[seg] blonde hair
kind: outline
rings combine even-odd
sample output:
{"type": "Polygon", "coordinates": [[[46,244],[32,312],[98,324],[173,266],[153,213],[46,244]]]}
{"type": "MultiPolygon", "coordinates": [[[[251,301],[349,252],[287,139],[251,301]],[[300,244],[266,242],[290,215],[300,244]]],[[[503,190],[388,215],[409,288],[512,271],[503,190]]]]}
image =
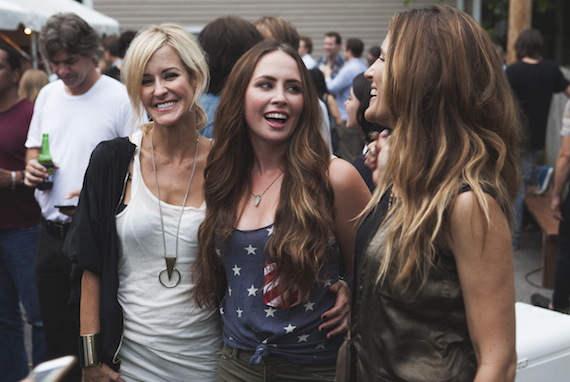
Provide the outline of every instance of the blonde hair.
{"type": "Polygon", "coordinates": [[[47,73],[42,70],[36,69],[27,69],[23,74],[20,80],[18,92],[18,95],[27,99],[34,104],[40,90],[49,83],[49,79],[47,73]]]}
{"type": "MultiPolygon", "coordinates": [[[[165,45],[172,47],[179,55],[191,78],[195,78],[197,83],[192,107],[196,112],[196,129],[199,130],[204,127],[207,121],[207,116],[204,110],[197,102],[201,95],[207,90],[209,82],[209,72],[204,52],[192,35],[183,28],[174,24],[162,24],[149,26],[139,32],[130,45],[125,56],[124,62],[121,72],[121,80],[126,85],[128,94],[135,114],[134,118],[140,120],[142,116],[141,103],[141,96],[142,80],[147,63],[155,52],[165,45]]],[[[152,127],[152,123],[139,126],[143,131],[147,131],[152,127]]]]}
{"type": "Polygon", "coordinates": [[[377,232],[368,249],[370,255],[383,256],[377,279],[382,283],[389,273],[391,284],[406,289],[412,285],[424,286],[430,269],[437,261],[438,253],[450,253],[447,245],[450,208],[462,187],[470,186],[489,225],[490,221],[486,193],[491,194],[511,223],[513,216],[511,203],[516,196],[520,183],[517,161],[517,149],[519,138],[517,112],[510,88],[502,69],[502,65],[486,32],[469,15],[450,7],[444,6],[425,9],[418,9],[395,15],[389,29],[390,41],[383,78],[383,94],[394,129],[391,140],[392,152],[383,177],[364,213],[368,213],[377,206],[382,196],[392,185],[397,197],[384,223],[384,228],[377,232]],[[381,241],[384,229],[386,237],[381,241]]]}

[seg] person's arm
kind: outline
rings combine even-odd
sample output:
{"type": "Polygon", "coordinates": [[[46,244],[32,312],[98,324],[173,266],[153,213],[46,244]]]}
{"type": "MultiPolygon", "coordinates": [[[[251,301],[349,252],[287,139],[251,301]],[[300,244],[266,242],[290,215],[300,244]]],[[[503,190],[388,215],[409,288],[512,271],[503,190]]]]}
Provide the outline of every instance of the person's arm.
{"type": "Polygon", "coordinates": [[[338,105],[335,98],[330,94],[329,93],[327,99],[328,109],[330,113],[336,120],[337,126],[342,124],[342,119],[339,112],[338,105]]]}
{"type": "Polygon", "coordinates": [[[563,136],[562,141],[557,160],[554,175],[554,187],[553,189],[550,208],[553,215],[557,220],[563,220],[562,213],[562,204],[563,206],[562,193],[569,179],[570,175],[570,136],[563,136]]]}
{"type": "Polygon", "coordinates": [[[339,159],[333,159],[330,164],[329,169],[329,177],[334,193],[334,220],[337,238],[345,263],[350,274],[352,275],[352,271],[355,237],[358,226],[357,216],[363,211],[371,198],[371,194],[364,181],[354,166],[345,160],[339,159]]]}
{"type": "Polygon", "coordinates": [[[511,235],[506,217],[497,203],[490,195],[485,194],[489,210],[489,226],[473,192],[465,192],[457,196],[451,213],[449,243],[455,259],[464,300],[469,332],[474,349],[478,365],[475,382],[514,381],[516,370],[515,329],[515,299],[511,235]]]}
{"type": "MultiPolygon", "coordinates": [[[[334,193],[334,218],[336,230],[336,237],[347,268],[352,276],[352,271],[354,248],[354,240],[358,224],[356,218],[365,207],[372,196],[364,181],[356,169],[349,163],[340,159],[333,159],[329,167],[329,177],[334,193]]],[[[320,331],[334,328],[327,334],[327,338],[346,332],[348,328],[348,319],[350,303],[350,290],[344,281],[340,281],[330,286],[329,291],[338,295],[336,302],[334,307],[322,315],[324,323],[319,326],[320,331]]]]}
{"type": "Polygon", "coordinates": [[[21,170],[15,171],[7,170],[0,168],[0,189],[7,188],[11,188],[17,186],[21,184],[23,179],[21,170]],[[13,172],[15,176],[13,180],[12,173],[13,172]]]}
{"type": "MultiPolygon", "coordinates": [[[[355,77],[347,65],[349,64],[347,62],[344,67],[338,72],[334,79],[325,75],[325,80],[327,87],[328,91],[332,93],[337,94],[346,89],[351,87],[353,78],[355,77]]],[[[346,100],[337,100],[337,102],[343,102],[346,100]]]]}
{"type": "MultiPolygon", "coordinates": [[[[87,270],[84,270],[81,282],[80,325],[80,335],[100,334],[100,306],[101,280],[100,276],[87,270]]],[[[106,364],[102,363],[96,366],[85,367],[82,369],[84,382],[92,382],[113,381],[124,382],[120,376],[106,364]]]]}

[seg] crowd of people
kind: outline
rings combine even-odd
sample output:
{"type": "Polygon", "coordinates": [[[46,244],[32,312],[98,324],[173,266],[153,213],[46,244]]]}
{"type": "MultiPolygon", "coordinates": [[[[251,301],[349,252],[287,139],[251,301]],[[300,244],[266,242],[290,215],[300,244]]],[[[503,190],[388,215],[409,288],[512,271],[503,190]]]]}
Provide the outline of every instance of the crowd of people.
{"type": "MultiPolygon", "coordinates": [[[[362,41],[331,31],[323,34],[324,57],[313,59],[313,41],[281,17],[270,16],[251,22],[231,15],[210,22],[196,38],[177,24],[160,24],[102,39],[77,14],[55,14],[41,29],[39,50],[58,80],[50,82],[43,70],[23,70],[16,50],[0,45],[0,360],[2,380],[19,381],[29,373],[20,302],[32,327],[33,364],[71,354],[79,359],[64,381],[514,381],[516,367],[513,256],[520,219],[519,201],[529,178],[546,188],[553,171],[544,166],[531,174],[524,169],[539,160],[544,143],[543,114],[539,121],[520,113],[536,90],[524,90],[534,65],[547,65],[553,79],[547,94],[570,89],[556,65],[543,59],[535,31],[521,33],[521,62],[505,68],[488,34],[466,13],[444,5],[395,14],[382,44],[366,51],[362,41]],[[47,141],[55,170],[52,178],[43,160],[47,141]],[[525,129],[532,133],[532,147],[525,146],[525,129]],[[41,189],[48,178],[53,179],[51,189],[41,189]]],[[[557,164],[552,209],[558,219],[570,214],[561,194],[570,174],[570,109],[567,105],[563,143],[557,164]]],[[[561,245],[557,270],[558,287],[549,308],[568,312],[568,245],[561,245]]]]}

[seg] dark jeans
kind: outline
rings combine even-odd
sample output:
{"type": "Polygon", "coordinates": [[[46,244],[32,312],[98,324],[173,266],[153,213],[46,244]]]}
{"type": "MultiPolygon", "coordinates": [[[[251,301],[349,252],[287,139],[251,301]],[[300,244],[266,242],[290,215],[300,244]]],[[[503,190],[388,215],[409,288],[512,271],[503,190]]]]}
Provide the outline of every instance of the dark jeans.
{"type": "MultiPolygon", "coordinates": [[[[79,317],[74,317],[67,308],[71,288],[70,283],[71,263],[64,255],[62,250],[64,241],[49,234],[44,226],[40,225],[36,257],[35,268],[41,312],[47,341],[46,359],[52,359],[66,355],[78,356],[79,317]]],[[[81,380],[81,370],[77,365],[68,375],[64,381],[69,382],[81,380]]]]}
{"type": "Polygon", "coordinates": [[[563,207],[562,215],[565,219],[560,222],[558,240],[559,245],[555,269],[554,290],[552,299],[553,309],[567,312],[570,304],[570,201],[568,197],[563,207]]]}
{"type": "Polygon", "coordinates": [[[0,380],[7,382],[21,381],[29,372],[28,359],[25,347],[22,314],[20,307],[20,303],[25,307],[27,317],[27,321],[32,327],[32,361],[34,366],[43,361],[45,354],[45,337],[41,317],[34,271],[34,263],[38,233],[38,226],[28,228],[4,230],[0,230],[0,380]]]}

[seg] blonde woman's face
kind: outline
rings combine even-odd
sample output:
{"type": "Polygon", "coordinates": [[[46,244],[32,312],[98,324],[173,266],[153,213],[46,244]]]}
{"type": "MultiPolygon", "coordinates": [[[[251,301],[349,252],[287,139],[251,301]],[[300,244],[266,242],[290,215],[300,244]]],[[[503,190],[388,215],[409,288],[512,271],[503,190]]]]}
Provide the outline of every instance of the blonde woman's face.
{"type": "Polygon", "coordinates": [[[191,78],[178,53],[170,45],[164,45],[153,54],[147,64],[143,75],[141,91],[141,99],[146,110],[155,123],[162,126],[171,126],[180,123],[189,124],[196,120],[192,110],[197,83],[196,78],[191,78]]]}
{"type": "Polygon", "coordinates": [[[388,33],[381,46],[381,52],[379,58],[366,70],[365,75],[367,79],[372,81],[370,94],[371,96],[369,106],[365,112],[365,118],[369,121],[377,123],[386,126],[391,127],[389,122],[388,113],[385,101],[382,97],[384,84],[383,83],[383,75],[385,68],[386,53],[388,50],[390,41],[390,37],[388,33]]]}

